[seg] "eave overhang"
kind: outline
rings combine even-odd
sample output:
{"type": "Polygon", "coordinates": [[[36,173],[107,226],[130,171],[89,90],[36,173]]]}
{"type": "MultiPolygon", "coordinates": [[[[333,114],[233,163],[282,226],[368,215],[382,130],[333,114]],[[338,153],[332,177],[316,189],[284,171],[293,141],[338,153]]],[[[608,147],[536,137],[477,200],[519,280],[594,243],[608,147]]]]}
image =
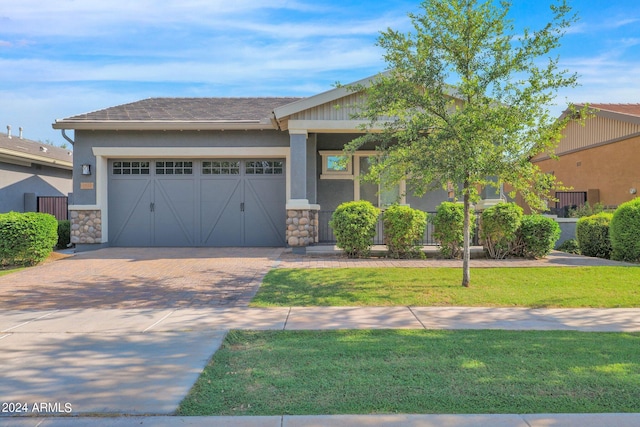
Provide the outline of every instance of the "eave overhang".
{"type": "Polygon", "coordinates": [[[3,148],[0,148],[0,161],[2,161],[23,166],[29,166],[33,163],[43,165],[55,167],[62,169],[70,170],[74,167],[72,161],[66,161],[24,153],[15,153],[14,151],[3,148]]]}
{"type": "Polygon", "coordinates": [[[222,131],[227,130],[273,130],[277,129],[271,121],[242,120],[238,121],[157,121],[107,120],[103,121],[69,120],[59,119],[52,125],[54,129],[75,130],[82,130],[143,131],[155,130],[156,131],[197,131],[218,130],[222,131]]]}

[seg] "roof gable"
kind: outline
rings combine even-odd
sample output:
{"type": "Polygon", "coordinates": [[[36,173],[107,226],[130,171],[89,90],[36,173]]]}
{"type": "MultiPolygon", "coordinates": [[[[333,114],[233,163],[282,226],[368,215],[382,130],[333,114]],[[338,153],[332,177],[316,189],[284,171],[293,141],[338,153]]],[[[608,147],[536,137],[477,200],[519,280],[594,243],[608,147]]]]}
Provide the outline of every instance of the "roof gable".
{"type": "MultiPolygon", "coordinates": [[[[617,120],[634,124],[640,124],[640,104],[624,104],[602,103],[588,103],[589,108],[593,111],[596,116],[617,120]]],[[[575,104],[578,109],[583,108],[586,104],[575,104]]]]}

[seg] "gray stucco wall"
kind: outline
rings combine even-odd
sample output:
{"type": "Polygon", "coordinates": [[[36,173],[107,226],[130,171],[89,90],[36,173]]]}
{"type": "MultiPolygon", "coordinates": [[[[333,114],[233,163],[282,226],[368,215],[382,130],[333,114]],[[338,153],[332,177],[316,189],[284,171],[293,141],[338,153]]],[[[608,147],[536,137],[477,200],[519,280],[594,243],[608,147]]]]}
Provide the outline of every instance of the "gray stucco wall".
{"type": "Polygon", "coordinates": [[[44,165],[33,165],[29,167],[0,162],[0,213],[4,213],[12,211],[19,212],[24,212],[24,193],[35,193],[36,196],[67,196],[72,190],[71,171],[56,168],[52,168],[44,165]]]}
{"type": "Polygon", "coordinates": [[[410,189],[408,189],[406,198],[407,202],[412,208],[421,210],[427,212],[435,212],[438,206],[444,201],[448,201],[448,193],[444,190],[433,190],[426,193],[421,197],[417,197],[412,194],[410,189]]]}
{"type": "Polygon", "coordinates": [[[576,227],[578,218],[556,218],[556,222],[558,223],[560,227],[561,233],[560,237],[556,243],[556,248],[565,241],[576,238],[576,227]]]}
{"type": "Polygon", "coordinates": [[[79,178],[73,182],[74,204],[79,205],[91,205],[96,203],[95,178],[95,172],[90,176],[81,176],[81,165],[87,163],[95,167],[96,161],[92,151],[92,147],[289,147],[289,136],[288,132],[274,131],[168,131],[80,131],[75,131],[74,158],[74,170],[79,178]],[[85,182],[93,182],[94,190],[80,190],[80,181],[85,182]]]}

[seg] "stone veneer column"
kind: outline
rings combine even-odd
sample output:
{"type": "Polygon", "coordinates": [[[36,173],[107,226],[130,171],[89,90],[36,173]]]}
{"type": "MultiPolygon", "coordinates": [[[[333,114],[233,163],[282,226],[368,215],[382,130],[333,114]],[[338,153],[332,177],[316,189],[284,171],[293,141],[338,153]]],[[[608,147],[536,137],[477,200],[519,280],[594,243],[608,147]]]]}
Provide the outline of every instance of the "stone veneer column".
{"type": "Polygon", "coordinates": [[[102,229],[101,210],[70,210],[71,236],[71,243],[76,244],[96,244],[102,242],[102,229]]]}
{"type": "Polygon", "coordinates": [[[286,232],[286,238],[288,246],[292,247],[295,253],[305,253],[307,246],[317,243],[319,238],[318,233],[318,209],[314,206],[307,209],[288,209],[286,223],[287,227],[286,232]]]}

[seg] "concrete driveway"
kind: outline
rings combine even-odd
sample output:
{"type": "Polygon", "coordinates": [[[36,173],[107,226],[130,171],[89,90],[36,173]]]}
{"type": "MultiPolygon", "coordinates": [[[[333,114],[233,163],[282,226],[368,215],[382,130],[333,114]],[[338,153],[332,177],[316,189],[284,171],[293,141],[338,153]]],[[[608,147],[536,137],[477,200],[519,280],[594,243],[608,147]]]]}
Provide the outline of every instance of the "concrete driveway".
{"type": "Polygon", "coordinates": [[[73,415],[93,413],[154,414],[171,414],[195,381],[210,357],[221,344],[226,331],[213,327],[201,326],[194,329],[190,325],[193,319],[210,317],[211,311],[244,307],[256,292],[263,277],[275,263],[282,249],[265,248],[109,248],[80,254],[0,278],[0,402],[26,403],[26,412],[0,412],[0,416],[23,415],[73,415]],[[191,314],[168,328],[153,327],[173,314],[175,319],[181,312],[191,314]]]}

